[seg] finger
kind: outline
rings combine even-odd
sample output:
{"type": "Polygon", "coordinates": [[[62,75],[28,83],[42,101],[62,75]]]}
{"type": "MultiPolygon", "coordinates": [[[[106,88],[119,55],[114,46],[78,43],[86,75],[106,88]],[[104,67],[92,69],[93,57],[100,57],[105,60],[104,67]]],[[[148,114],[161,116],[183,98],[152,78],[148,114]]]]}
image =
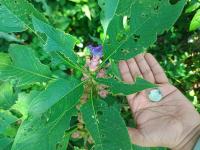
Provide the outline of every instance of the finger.
{"type": "Polygon", "coordinates": [[[143,77],[142,74],[139,69],[137,65],[137,64],[133,58],[132,58],[128,60],[127,63],[132,76],[135,81],[135,79],[136,77],[141,76],[143,77]]]}
{"type": "Polygon", "coordinates": [[[120,60],[119,65],[120,72],[124,81],[128,83],[133,83],[133,79],[130,72],[129,68],[126,62],[125,61],[121,61],[120,60]]]}
{"type": "MultiPolygon", "coordinates": [[[[133,84],[133,79],[131,73],[127,64],[126,61],[120,61],[119,63],[119,67],[121,75],[122,75],[122,79],[126,82],[131,84],[132,82],[133,84]]],[[[127,99],[128,101],[130,105],[131,101],[135,95],[136,94],[132,94],[127,96],[127,99]]]]}
{"type": "Polygon", "coordinates": [[[153,75],[155,79],[155,81],[157,84],[168,83],[168,79],[166,75],[163,70],[163,69],[157,61],[151,54],[147,53],[146,53],[144,57],[145,57],[146,61],[150,67],[150,68],[152,71],[153,75]]]}
{"type": "Polygon", "coordinates": [[[144,54],[139,54],[141,55],[137,55],[135,58],[135,60],[139,69],[141,73],[144,78],[145,79],[153,83],[155,82],[154,76],[150,68],[150,67],[146,61],[144,57],[144,54]]]}

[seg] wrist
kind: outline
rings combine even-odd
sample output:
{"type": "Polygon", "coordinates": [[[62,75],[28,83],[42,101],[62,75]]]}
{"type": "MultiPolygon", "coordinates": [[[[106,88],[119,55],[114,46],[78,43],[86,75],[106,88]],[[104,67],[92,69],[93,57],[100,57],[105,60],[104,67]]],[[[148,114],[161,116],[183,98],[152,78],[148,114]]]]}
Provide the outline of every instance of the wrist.
{"type": "Polygon", "coordinates": [[[181,141],[182,142],[175,147],[171,149],[173,150],[193,150],[194,147],[200,137],[200,124],[194,128],[194,129],[181,141]]]}

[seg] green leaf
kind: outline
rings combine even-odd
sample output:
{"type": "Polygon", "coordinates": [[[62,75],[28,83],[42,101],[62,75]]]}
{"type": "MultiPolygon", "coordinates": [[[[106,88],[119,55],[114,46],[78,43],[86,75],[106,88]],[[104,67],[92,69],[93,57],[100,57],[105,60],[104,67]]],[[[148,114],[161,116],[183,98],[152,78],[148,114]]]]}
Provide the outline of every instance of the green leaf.
{"type": "Polygon", "coordinates": [[[118,79],[121,79],[121,74],[118,66],[118,62],[116,62],[113,60],[111,60],[110,63],[110,65],[107,71],[107,73],[114,77],[118,79]]]}
{"type": "Polygon", "coordinates": [[[127,83],[116,80],[113,78],[97,78],[96,81],[109,87],[109,90],[114,94],[128,95],[136,93],[149,88],[154,88],[157,86],[141,78],[137,78],[135,82],[136,83],[131,84],[127,84],[127,83]]]}
{"type": "Polygon", "coordinates": [[[93,139],[95,142],[95,150],[114,150],[118,149],[123,150],[131,150],[132,145],[131,144],[127,130],[126,126],[118,111],[115,108],[107,106],[106,103],[100,100],[95,100],[91,99],[85,104],[81,107],[81,110],[86,127],[91,135],[93,139]]]}
{"type": "Polygon", "coordinates": [[[24,120],[28,117],[29,109],[30,105],[32,101],[36,96],[40,94],[40,92],[38,91],[33,91],[35,90],[31,91],[30,93],[19,93],[18,95],[18,99],[14,105],[13,105],[11,109],[13,109],[19,111],[22,115],[22,120],[24,120]]]}
{"type": "Polygon", "coordinates": [[[107,29],[109,25],[109,24],[113,18],[115,14],[116,10],[118,6],[119,0],[108,0],[110,1],[102,0],[98,0],[99,5],[102,9],[101,19],[101,23],[103,27],[105,33],[107,33],[107,29]]]}
{"type": "Polygon", "coordinates": [[[33,7],[33,5],[26,0],[0,0],[0,31],[9,32],[18,32],[26,30],[28,28],[32,30],[33,32],[33,26],[31,21],[31,17],[34,16],[46,22],[47,22],[44,16],[38,11],[33,7]]]}
{"type": "Polygon", "coordinates": [[[37,82],[45,82],[51,79],[51,72],[48,66],[45,65],[41,63],[32,49],[26,46],[18,45],[11,45],[9,49],[9,53],[11,57],[11,59],[10,58],[7,54],[1,53],[0,54],[0,79],[5,81],[8,80],[14,80],[17,82],[18,86],[27,85],[33,84],[37,82]]]}
{"type": "Polygon", "coordinates": [[[133,145],[133,150],[167,150],[167,148],[159,148],[153,147],[155,148],[143,147],[135,145],[133,145]]]}
{"type": "Polygon", "coordinates": [[[12,123],[16,122],[17,120],[18,119],[9,112],[10,111],[0,110],[0,122],[1,120],[0,127],[0,135],[4,135],[6,131],[6,129],[8,129],[12,123]]]}
{"type": "Polygon", "coordinates": [[[5,110],[0,110],[0,149],[3,150],[10,150],[12,145],[13,140],[12,136],[13,138],[16,134],[16,129],[11,125],[16,122],[18,118],[17,118],[10,113],[9,111],[5,110]]]}
{"type": "Polygon", "coordinates": [[[106,33],[106,38],[104,44],[104,52],[105,60],[104,62],[110,58],[117,60],[126,59],[133,57],[142,52],[152,44],[155,42],[158,34],[162,34],[164,31],[169,29],[175,22],[179,16],[185,4],[185,0],[181,0],[176,3],[177,4],[171,5],[168,0],[109,0],[99,0],[100,6],[102,9],[102,16],[101,20],[103,26],[106,33]]]}
{"type": "Polygon", "coordinates": [[[193,31],[199,28],[200,26],[200,9],[198,10],[197,11],[190,24],[190,26],[189,30],[192,31],[193,31]]]}
{"type": "Polygon", "coordinates": [[[66,150],[67,148],[70,137],[70,135],[67,135],[65,134],[61,141],[56,145],[58,145],[56,150],[66,150]]]}
{"type": "Polygon", "coordinates": [[[75,79],[63,80],[65,79],[58,79],[53,81],[52,81],[44,91],[42,91],[36,95],[36,93],[31,93],[29,97],[27,96],[24,97],[25,99],[22,98],[21,100],[17,101],[17,108],[20,109],[22,105],[22,113],[26,116],[27,116],[27,112],[28,113],[33,116],[39,116],[44,113],[54,105],[64,98],[70,96],[72,100],[71,101],[67,101],[69,106],[75,103],[81,96],[83,92],[83,83],[85,82],[81,82],[75,79]],[[74,101],[73,99],[74,97],[74,101]]]}
{"type": "Polygon", "coordinates": [[[186,7],[188,8],[184,11],[187,13],[190,13],[194,11],[200,7],[200,2],[189,2],[192,4],[188,6],[190,7],[186,7]]]}
{"type": "Polygon", "coordinates": [[[74,101],[78,102],[78,98],[74,99],[74,97],[67,97],[55,105],[47,112],[42,116],[38,118],[38,117],[34,118],[30,117],[22,123],[22,124],[19,129],[12,147],[12,150],[55,150],[57,146],[57,145],[62,139],[64,135],[64,132],[70,128],[70,121],[72,116],[76,115],[76,110],[74,107],[74,102],[73,104],[69,101],[74,101]]]}
{"type": "Polygon", "coordinates": [[[0,86],[0,109],[8,109],[14,104],[16,97],[13,91],[13,88],[11,84],[6,82],[1,85],[0,86]]]}
{"type": "Polygon", "coordinates": [[[9,33],[10,32],[20,32],[26,30],[26,28],[24,24],[14,15],[3,5],[0,5],[0,31],[9,33]]]}
{"type": "Polygon", "coordinates": [[[77,56],[73,51],[75,45],[77,41],[78,40],[74,37],[61,31],[57,30],[51,26],[40,20],[34,17],[32,18],[34,27],[36,31],[43,33],[45,33],[47,37],[47,40],[45,45],[44,48],[47,51],[56,51],[64,53],[67,58],[75,64],[77,64],[78,57],[77,56]]]}
{"type": "Polygon", "coordinates": [[[1,150],[10,150],[11,149],[11,145],[13,141],[13,139],[8,137],[0,137],[0,142],[1,150]]]}

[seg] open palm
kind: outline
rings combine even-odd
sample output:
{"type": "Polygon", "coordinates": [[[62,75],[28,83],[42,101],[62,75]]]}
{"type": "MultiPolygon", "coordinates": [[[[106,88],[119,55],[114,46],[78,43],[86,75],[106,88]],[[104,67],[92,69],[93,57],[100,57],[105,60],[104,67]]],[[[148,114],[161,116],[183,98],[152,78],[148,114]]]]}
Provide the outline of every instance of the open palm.
{"type": "Polygon", "coordinates": [[[123,80],[128,83],[132,83],[137,76],[141,76],[145,79],[153,83],[158,85],[163,97],[160,102],[151,102],[148,97],[149,90],[146,90],[139,93],[127,96],[128,102],[132,111],[137,124],[137,128],[130,128],[129,133],[133,140],[133,143],[138,145],[145,146],[161,146],[178,149],[187,143],[190,135],[193,136],[192,132],[197,128],[199,128],[200,120],[199,114],[195,110],[191,103],[187,99],[178,89],[169,83],[167,78],[163,70],[154,57],[150,54],[141,54],[127,61],[120,61],[119,66],[123,80]]]}

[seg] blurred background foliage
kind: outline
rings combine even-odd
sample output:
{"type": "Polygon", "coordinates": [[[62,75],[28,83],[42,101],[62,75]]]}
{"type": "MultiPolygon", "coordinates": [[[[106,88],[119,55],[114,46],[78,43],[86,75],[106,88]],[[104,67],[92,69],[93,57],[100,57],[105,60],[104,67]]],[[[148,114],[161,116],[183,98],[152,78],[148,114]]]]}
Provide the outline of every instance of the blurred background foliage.
{"type": "MultiPolygon", "coordinates": [[[[185,8],[181,16],[174,26],[170,30],[159,36],[157,42],[150,47],[147,51],[154,55],[163,67],[172,83],[180,89],[194,105],[200,113],[200,0],[188,0],[185,8]]],[[[45,14],[51,24],[57,28],[75,36],[79,39],[79,43],[74,50],[77,52],[82,52],[86,46],[92,43],[100,44],[103,37],[103,31],[100,22],[100,8],[99,8],[96,0],[29,0],[36,8],[45,14]]],[[[29,44],[35,49],[40,59],[43,63],[48,63],[51,61],[49,55],[42,51],[42,45],[36,36],[29,31],[21,33],[9,34],[0,32],[0,52],[7,52],[10,43],[16,43],[29,44]]],[[[117,108],[121,108],[123,117],[128,125],[133,125],[133,121],[128,107],[125,98],[112,98],[114,99],[106,102],[111,105],[116,105],[117,108]],[[116,103],[116,99],[118,99],[118,103],[116,103]]],[[[84,137],[80,139],[76,137],[89,136],[87,135],[78,135],[74,134],[69,145],[69,150],[71,145],[72,149],[74,145],[80,147],[86,142],[84,137]]],[[[62,68],[66,70],[65,66],[56,62],[51,63],[51,67],[56,73],[56,67],[62,68]]],[[[33,89],[44,88],[38,85],[29,88],[33,89]]],[[[80,131],[79,134],[82,134],[80,131]]],[[[84,130],[83,134],[85,134],[84,130]]]]}

